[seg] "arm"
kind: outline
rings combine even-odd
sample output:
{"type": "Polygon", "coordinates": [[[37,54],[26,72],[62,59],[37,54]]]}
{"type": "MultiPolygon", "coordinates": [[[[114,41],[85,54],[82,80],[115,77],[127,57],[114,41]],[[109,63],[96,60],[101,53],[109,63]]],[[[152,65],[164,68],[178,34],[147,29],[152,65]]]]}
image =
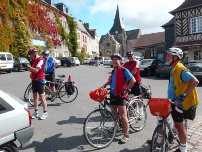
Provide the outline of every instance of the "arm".
{"type": "Polygon", "coordinates": [[[107,82],[106,81],[102,87],[104,87],[104,88],[111,83],[111,76],[109,76],[107,82]]]}
{"type": "Polygon", "coordinates": [[[194,78],[188,81],[187,80],[188,86],[185,91],[184,93],[187,95],[189,95],[195,87],[198,87],[196,86],[200,83],[199,82],[194,76],[194,78]]]}
{"type": "Polygon", "coordinates": [[[136,81],[134,77],[129,81],[128,86],[128,90],[130,90],[134,85],[136,81]]]}
{"type": "Polygon", "coordinates": [[[28,67],[29,71],[35,73],[36,73],[41,69],[43,64],[43,60],[40,60],[36,67],[36,68],[29,66],[28,67]]]}

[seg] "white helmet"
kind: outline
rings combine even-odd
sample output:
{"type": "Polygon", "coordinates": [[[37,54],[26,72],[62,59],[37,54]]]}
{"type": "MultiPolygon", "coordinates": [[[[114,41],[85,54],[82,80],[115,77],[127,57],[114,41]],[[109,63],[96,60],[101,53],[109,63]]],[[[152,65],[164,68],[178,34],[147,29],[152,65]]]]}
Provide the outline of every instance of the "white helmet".
{"type": "Polygon", "coordinates": [[[169,49],[170,50],[166,51],[174,56],[176,56],[180,59],[184,58],[183,57],[183,53],[182,49],[173,47],[169,48],[169,49]]]}

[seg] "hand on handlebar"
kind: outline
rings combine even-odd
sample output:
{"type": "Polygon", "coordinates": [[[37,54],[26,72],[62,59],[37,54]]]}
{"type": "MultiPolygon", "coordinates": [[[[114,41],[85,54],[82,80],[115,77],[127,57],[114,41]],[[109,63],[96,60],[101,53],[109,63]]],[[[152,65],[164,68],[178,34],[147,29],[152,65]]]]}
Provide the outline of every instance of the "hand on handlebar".
{"type": "Polygon", "coordinates": [[[180,95],[174,98],[176,99],[173,100],[175,105],[181,108],[184,106],[182,105],[185,98],[185,95],[181,94],[183,95],[180,95]]]}

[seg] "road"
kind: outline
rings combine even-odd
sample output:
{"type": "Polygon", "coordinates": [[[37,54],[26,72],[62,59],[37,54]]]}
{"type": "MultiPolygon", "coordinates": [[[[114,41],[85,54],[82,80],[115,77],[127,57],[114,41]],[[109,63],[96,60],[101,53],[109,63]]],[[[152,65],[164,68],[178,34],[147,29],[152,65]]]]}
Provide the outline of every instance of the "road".
{"type": "MultiPolygon", "coordinates": [[[[75,82],[78,87],[79,91],[79,95],[77,99],[72,103],[66,104],[62,104],[58,99],[54,102],[49,105],[48,110],[49,116],[47,120],[39,121],[41,120],[33,120],[32,124],[34,128],[34,135],[31,141],[32,142],[21,150],[21,152],[87,152],[91,151],[106,152],[145,152],[149,151],[149,146],[146,141],[151,139],[152,133],[155,126],[156,119],[148,113],[148,118],[146,126],[142,131],[136,133],[130,134],[130,138],[129,142],[123,145],[119,145],[117,141],[113,142],[108,148],[97,150],[89,146],[85,140],[83,136],[83,123],[85,118],[88,114],[90,112],[97,107],[97,103],[91,101],[88,95],[89,91],[94,89],[102,85],[105,81],[108,75],[111,70],[111,68],[100,66],[101,67],[87,66],[78,66],[80,67],[64,68],[57,68],[57,74],[71,74],[72,78],[75,82]]],[[[29,72],[14,72],[9,74],[0,74],[0,89],[4,90],[21,98],[22,98],[25,89],[29,82],[29,72]]],[[[166,97],[166,91],[168,80],[161,79],[161,80],[151,77],[149,78],[144,78],[143,83],[147,85],[151,85],[153,97],[166,97]]],[[[202,99],[202,87],[198,87],[200,99],[202,99]]],[[[202,110],[201,104],[198,109],[198,115],[202,114],[202,110]]],[[[30,107],[31,111],[34,110],[30,107]]]]}

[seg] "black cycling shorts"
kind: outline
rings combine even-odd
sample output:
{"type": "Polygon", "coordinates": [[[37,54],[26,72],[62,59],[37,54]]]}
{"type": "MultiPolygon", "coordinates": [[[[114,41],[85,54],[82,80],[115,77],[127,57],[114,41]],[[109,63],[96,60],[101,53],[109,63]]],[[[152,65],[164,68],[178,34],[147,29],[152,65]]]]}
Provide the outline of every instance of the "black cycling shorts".
{"type": "Polygon", "coordinates": [[[47,74],[45,75],[45,79],[48,81],[55,82],[55,73],[50,73],[52,74],[47,74]]]}
{"type": "Polygon", "coordinates": [[[33,80],[32,83],[32,89],[33,93],[43,94],[45,90],[45,81],[43,80],[33,80]]]}
{"type": "Polygon", "coordinates": [[[176,122],[180,123],[184,121],[184,119],[194,120],[195,119],[196,111],[196,106],[194,106],[187,110],[182,110],[181,108],[179,112],[179,108],[177,109],[175,105],[172,104],[171,108],[172,106],[172,109],[171,114],[174,122],[176,122]]]}
{"type": "Polygon", "coordinates": [[[113,105],[121,106],[125,106],[127,102],[126,100],[120,97],[112,95],[110,95],[110,104],[113,105]]]}

